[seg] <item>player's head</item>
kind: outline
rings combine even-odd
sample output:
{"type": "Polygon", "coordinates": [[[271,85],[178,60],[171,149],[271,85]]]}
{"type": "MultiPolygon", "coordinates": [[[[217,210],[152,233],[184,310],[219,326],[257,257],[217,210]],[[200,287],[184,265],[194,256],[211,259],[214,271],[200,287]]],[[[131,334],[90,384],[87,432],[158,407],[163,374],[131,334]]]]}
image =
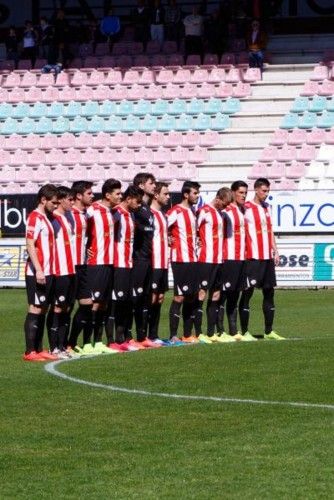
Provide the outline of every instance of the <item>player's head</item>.
{"type": "Polygon", "coordinates": [[[248,187],[247,183],[241,180],[236,180],[238,181],[233,182],[231,186],[232,195],[233,197],[233,201],[238,205],[243,206],[245,203],[247,197],[248,187]]]}
{"type": "Polygon", "coordinates": [[[156,182],[154,193],[154,200],[162,207],[166,207],[169,203],[170,198],[169,187],[168,183],[164,182],[156,182]]]}
{"type": "Polygon", "coordinates": [[[135,211],[139,209],[142,203],[142,199],[144,194],[144,191],[140,188],[134,185],[129,185],[125,191],[122,196],[122,203],[127,206],[125,207],[131,212],[135,211]]]}
{"type": "Polygon", "coordinates": [[[94,198],[93,192],[92,189],[93,183],[89,181],[82,180],[80,181],[75,181],[72,185],[71,189],[75,201],[79,201],[84,207],[86,207],[90,206],[94,198]]]}
{"type": "Polygon", "coordinates": [[[121,187],[121,182],[118,180],[111,178],[106,180],[102,186],[102,198],[107,201],[110,205],[111,207],[115,206],[119,204],[122,198],[121,187]]]}
{"type": "Polygon", "coordinates": [[[57,208],[58,204],[57,192],[57,188],[55,185],[51,184],[47,184],[43,186],[42,186],[38,192],[37,195],[37,204],[43,206],[46,212],[51,213],[57,208]]]}
{"type": "Polygon", "coordinates": [[[226,187],[222,187],[217,191],[214,202],[215,206],[217,210],[221,210],[231,203],[232,199],[232,193],[230,188],[226,187]]]}
{"type": "Polygon", "coordinates": [[[196,205],[198,201],[199,197],[200,184],[194,181],[185,181],[183,184],[181,191],[182,200],[187,200],[190,206],[191,205],[196,205]]]}
{"type": "Polygon", "coordinates": [[[255,197],[261,202],[265,201],[270,191],[270,183],[268,179],[266,178],[258,178],[254,183],[254,185],[255,197]]]}
{"type": "Polygon", "coordinates": [[[71,190],[71,189],[66,186],[57,186],[57,197],[59,205],[59,206],[63,208],[63,210],[70,210],[72,206],[73,202],[73,194],[71,190]]]}
{"type": "Polygon", "coordinates": [[[155,187],[156,181],[154,175],[150,173],[144,172],[136,174],[136,175],[133,180],[133,185],[140,188],[144,191],[144,194],[152,198],[154,194],[155,187]]]}

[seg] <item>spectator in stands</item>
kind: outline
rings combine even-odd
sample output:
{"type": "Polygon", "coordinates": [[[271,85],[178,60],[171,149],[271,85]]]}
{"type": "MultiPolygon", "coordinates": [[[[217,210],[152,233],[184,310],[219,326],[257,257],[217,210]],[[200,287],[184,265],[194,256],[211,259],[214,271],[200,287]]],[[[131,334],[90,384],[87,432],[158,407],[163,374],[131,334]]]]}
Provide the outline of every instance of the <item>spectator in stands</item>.
{"type": "Polygon", "coordinates": [[[161,0],[155,0],[153,8],[151,9],[150,18],[150,31],[151,39],[160,43],[160,46],[162,46],[164,39],[164,29],[165,11],[161,4],[161,0]]]}
{"type": "Polygon", "coordinates": [[[19,59],[18,40],[15,27],[12,25],[9,29],[9,31],[8,35],[5,40],[6,50],[6,56],[7,60],[12,60],[14,61],[15,69],[17,69],[19,59]]]}
{"type": "Polygon", "coordinates": [[[58,9],[56,13],[56,17],[54,21],[54,39],[55,47],[57,51],[57,59],[66,67],[67,63],[70,58],[69,50],[70,34],[70,26],[65,16],[65,13],[63,9],[58,9]]]}
{"type": "Polygon", "coordinates": [[[246,45],[248,49],[249,53],[249,63],[250,67],[259,67],[262,72],[263,67],[264,57],[264,51],[266,47],[267,41],[267,36],[265,32],[261,29],[259,20],[254,19],[251,24],[250,30],[248,32],[246,36],[246,45]]]}
{"type": "Polygon", "coordinates": [[[134,27],[134,32],[135,30],[134,37],[135,41],[142,42],[145,48],[147,42],[149,38],[149,31],[150,13],[148,9],[145,4],[145,0],[138,0],[138,4],[136,8],[132,11],[131,15],[132,23],[134,27]]]}
{"type": "Polygon", "coordinates": [[[22,59],[30,59],[31,63],[31,67],[34,68],[36,60],[37,54],[37,43],[38,35],[31,21],[27,20],[25,23],[25,28],[23,33],[22,44],[23,46],[22,59]]]}
{"type": "Polygon", "coordinates": [[[167,40],[172,41],[177,41],[179,44],[180,35],[180,31],[181,11],[180,7],[177,5],[176,0],[169,0],[169,3],[165,10],[165,36],[167,40]]]}
{"type": "Polygon", "coordinates": [[[100,24],[100,30],[102,34],[109,40],[111,46],[119,38],[121,27],[120,18],[112,13],[114,9],[110,8],[106,16],[103,17],[100,24]]]}
{"type": "Polygon", "coordinates": [[[228,37],[228,27],[222,18],[221,18],[219,10],[214,11],[205,24],[205,37],[208,43],[208,49],[209,53],[221,55],[225,50],[227,45],[228,37]]]}
{"type": "Polygon", "coordinates": [[[53,44],[54,33],[53,26],[50,25],[45,17],[41,17],[38,29],[38,39],[40,50],[40,57],[45,59],[49,59],[50,50],[53,44]]]}
{"type": "Polygon", "coordinates": [[[198,14],[198,7],[194,6],[192,13],[184,18],[183,22],[185,29],[185,52],[187,56],[191,54],[198,54],[202,55],[203,51],[203,39],[202,41],[203,33],[203,16],[198,14]]]}

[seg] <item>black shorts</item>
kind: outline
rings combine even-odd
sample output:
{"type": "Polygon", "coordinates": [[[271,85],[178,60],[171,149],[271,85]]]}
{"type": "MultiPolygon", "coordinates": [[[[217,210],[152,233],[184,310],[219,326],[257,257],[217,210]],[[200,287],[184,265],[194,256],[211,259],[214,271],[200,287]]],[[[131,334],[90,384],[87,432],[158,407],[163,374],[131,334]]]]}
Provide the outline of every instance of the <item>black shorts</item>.
{"type": "Polygon", "coordinates": [[[53,299],[54,285],[54,276],[46,276],[46,284],[42,285],[36,282],[36,277],[27,275],[25,276],[28,304],[31,305],[43,307],[47,306],[51,304],[53,299]]]}
{"type": "Polygon", "coordinates": [[[72,275],[56,276],[54,282],[54,289],[53,304],[60,307],[63,306],[68,306],[72,305],[75,299],[75,274],[72,275]]]}
{"type": "Polygon", "coordinates": [[[75,296],[78,300],[85,299],[91,299],[91,292],[88,285],[87,278],[87,266],[85,265],[79,265],[75,267],[76,271],[76,289],[75,296]]]}
{"type": "Polygon", "coordinates": [[[90,292],[90,296],[93,302],[108,302],[111,296],[112,283],[113,279],[113,266],[109,265],[97,265],[93,266],[87,265],[87,282],[90,292]]]}
{"type": "Polygon", "coordinates": [[[253,259],[245,261],[244,276],[244,287],[247,288],[255,287],[258,288],[274,288],[276,285],[276,281],[275,264],[273,259],[263,260],[255,260],[253,259]]]}
{"type": "Polygon", "coordinates": [[[222,282],[221,289],[224,291],[239,291],[243,289],[244,269],[244,261],[234,260],[225,260],[222,266],[222,282]]]}
{"type": "Polygon", "coordinates": [[[199,292],[199,288],[198,263],[177,263],[173,262],[172,267],[174,282],[174,296],[182,296],[193,295],[199,292]]]}
{"type": "Polygon", "coordinates": [[[151,291],[152,271],[151,261],[141,260],[137,260],[133,262],[133,297],[139,297],[146,296],[150,295],[151,291]]]}
{"type": "Polygon", "coordinates": [[[200,289],[204,290],[215,291],[220,290],[221,286],[221,282],[222,274],[221,276],[222,268],[222,264],[216,264],[199,262],[197,265],[198,267],[198,278],[199,276],[200,289]]]}
{"type": "Polygon", "coordinates": [[[133,273],[131,268],[119,268],[115,267],[114,270],[114,275],[112,291],[112,300],[119,301],[128,300],[132,300],[133,282],[132,277],[133,279],[133,273]]]}
{"type": "Polygon", "coordinates": [[[158,268],[160,269],[153,269],[152,274],[152,281],[151,288],[153,293],[158,294],[164,294],[168,289],[168,269],[164,269],[158,268]]]}

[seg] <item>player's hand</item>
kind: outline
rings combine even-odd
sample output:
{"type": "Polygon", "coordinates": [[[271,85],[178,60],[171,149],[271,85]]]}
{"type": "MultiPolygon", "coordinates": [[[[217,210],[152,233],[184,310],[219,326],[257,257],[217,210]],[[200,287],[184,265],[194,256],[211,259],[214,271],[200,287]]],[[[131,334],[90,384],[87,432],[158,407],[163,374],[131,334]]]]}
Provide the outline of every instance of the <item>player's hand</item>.
{"type": "Polygon", "coordinates": [[[280,257],[278,253],[279,252],[275,252],[274,256],[274,260],[275,266],[278,266],[280,262],[280,257]]]}
{"type": "Polygon", "coordinates": [[[45,285],[46,283],[46,279],[43,271],[37,271],[36,274],[36,280],[38,284],[40,284],[45,285]]]}

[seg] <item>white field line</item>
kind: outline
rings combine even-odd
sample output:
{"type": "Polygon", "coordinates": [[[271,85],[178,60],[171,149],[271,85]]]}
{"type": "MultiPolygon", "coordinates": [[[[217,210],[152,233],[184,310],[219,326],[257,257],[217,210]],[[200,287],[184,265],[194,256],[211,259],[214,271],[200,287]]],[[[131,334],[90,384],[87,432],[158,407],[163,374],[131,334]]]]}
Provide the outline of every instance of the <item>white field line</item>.
{"type": "MultiPolygon", "coordinates": [[[[124,388],[111,385],[88,381],[68,375],[58,371],[57,366],[66,362],[75,362],[83,358],[76,358],[78,359],[61,360],[52,362],[45,365],[45,369],[48,373],[61,379],[90,387],[108,390],[114,392],[152,397],[168,398],[169,399],[193,401],[206,401],[226,403],[233,403],[259,405],[285,406],[297,408],[308,408],[334,410],[334,404],[312,403],[288,401],[281,401],[263,400],[223,397],[191,395],[184,395],[172,393],[168,393],[124,388]]],[[[326,339],[327,337],[320,337],[317,339],[326,339]]],[[[290,339],[288,340],[302,340],[304,339],[290,339]]]]}

